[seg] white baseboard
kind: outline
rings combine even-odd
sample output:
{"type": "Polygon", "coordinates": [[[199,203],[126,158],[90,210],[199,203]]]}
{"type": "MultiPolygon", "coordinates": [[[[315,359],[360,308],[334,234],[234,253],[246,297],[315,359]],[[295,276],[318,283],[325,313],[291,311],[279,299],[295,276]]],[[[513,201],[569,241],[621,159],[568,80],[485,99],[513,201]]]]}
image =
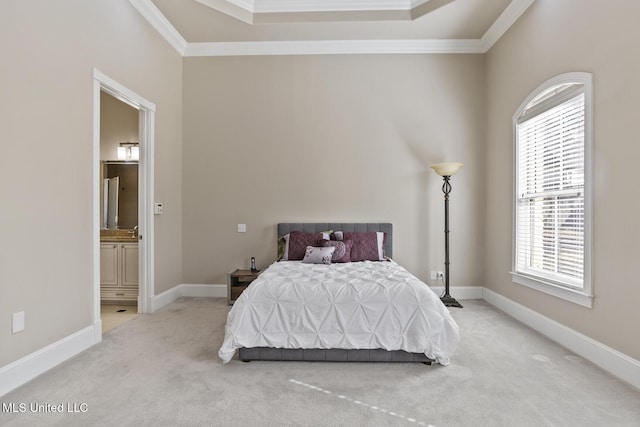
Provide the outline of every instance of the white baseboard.
{"type": "MultiPolygon", "coordinates": [[[[458,286],[454,287],[450,287],[450,295],[458,300],[481,299],[483,298],[483,287],[477,286],[458,286]]],[[[429,286],[437,295],[442,295],[444,292],[444,286],[429,286]]]]}
{"type": "Polygon", "coordinates": [[[99,319],[93,324],[93,333],[94,337],[93,344],[97,344],[101,342],[102,340],[102,321],[103,320],[99,319]]]}
{"type": "Polygon", "coordinates": [[[71,358],[90,347],[94,344],[94,326],[89,326],[20,359],[10,364],[0,368],[0,397],[33,379],[52,368],[65,361],[71,358]]]}
{"type": "Polygon", "coordinates": [[[181,297],[212,297],[227,298],[227,285],[215,284],[180,284],[152,298],[152,313],[181,297]]]}
{"type": "Polygon", "coordinates": [[[176,300],[177,299],[182,296],[178,285],[170,289],[152,297],[151,298],[151,313],[152,313],[176,300]]]}
{"type": "Polygon", "coordinates": [[[179,286],[182,288],[182,296],[187,297],[208,297],[223,298],[227,298],[227,285],[223,284],[206,284],[202,285],[196,284],[183,284],[179,286]]]}
{"type": "Polygon", "coordinates": [[[591,338],[561,324],[509,299],[488,289],[483,288],[483,299],[490,304],[570,350],[593,363],[636,388],[640,389],[640,361],[634,359],[591,338]]]}

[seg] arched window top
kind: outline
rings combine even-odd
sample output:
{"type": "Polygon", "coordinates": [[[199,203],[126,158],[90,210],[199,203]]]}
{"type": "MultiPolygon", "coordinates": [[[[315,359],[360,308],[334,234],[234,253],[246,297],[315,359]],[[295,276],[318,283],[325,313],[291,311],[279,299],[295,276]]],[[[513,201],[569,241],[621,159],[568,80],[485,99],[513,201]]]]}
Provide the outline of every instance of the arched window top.
{"type": "Polygon", "coordinates": [[[573,72],[559,75],[548,80],[536,88],[523,102],[515,113],[514,118],[515,123],[521,122],[532,116],[549,109],[581,91],[585,94],[585,104],[591,106],[592,80],[592,74],[583,72],[573,72]]]}

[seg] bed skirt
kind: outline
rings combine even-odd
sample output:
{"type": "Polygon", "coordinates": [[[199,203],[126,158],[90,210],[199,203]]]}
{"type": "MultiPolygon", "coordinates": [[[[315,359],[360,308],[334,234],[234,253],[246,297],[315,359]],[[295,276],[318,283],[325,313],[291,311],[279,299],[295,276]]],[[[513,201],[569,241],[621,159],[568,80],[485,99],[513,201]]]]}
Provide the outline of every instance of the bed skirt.
{"type": "Polygon", "coordinates": [[[409,353],[401,350],[389,351],[382,349],[286,349],[263,347],[255,347],[251,348],[239,348],[239,359],[246,362],[253,360],[282,361],[319,361],[342,362],[416,362],[430,364],[434,361],[421,353],[409,353]]]}

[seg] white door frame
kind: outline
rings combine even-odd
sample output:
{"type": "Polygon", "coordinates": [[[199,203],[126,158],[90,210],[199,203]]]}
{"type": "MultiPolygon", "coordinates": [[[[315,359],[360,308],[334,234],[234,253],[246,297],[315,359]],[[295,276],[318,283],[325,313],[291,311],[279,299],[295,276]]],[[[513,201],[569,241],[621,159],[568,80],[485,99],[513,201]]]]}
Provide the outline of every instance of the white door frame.
{"type": "Polygon", "coordinates": [[[93,73],[93,163],[92,169],[93,183],[92,214],[93,222],[92,226],[93,254],[93,308],[94,342],[100,342],[102,338],[101,316],[100,309],[100,231],[101,225],[100,192],[100,91],[102,91],[135,108],[139,111],[139,141],[140,147],[139,170],[139,197],[138,201],[139,223],[139,233],[142,238],[139,242],[139,284],[138,313],[150,313],[152,309],[152,300],[154,293],[154,223],[153,208],[154,183],[153,179],[154,171],[154,125],[156,105],[150,102],[94,68],[93,73]]]}

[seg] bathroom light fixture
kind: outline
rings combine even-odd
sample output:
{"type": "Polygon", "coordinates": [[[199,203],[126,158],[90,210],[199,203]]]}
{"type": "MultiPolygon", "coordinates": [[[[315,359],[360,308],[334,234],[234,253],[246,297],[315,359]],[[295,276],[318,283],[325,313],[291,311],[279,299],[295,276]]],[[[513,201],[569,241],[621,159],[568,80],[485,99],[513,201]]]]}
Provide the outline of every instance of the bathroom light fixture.
{"type": "Polygon", "coordinates": [[[139,143],[135,142],[120,142],[117,151],[117,156],[118,160],[139,160],[139,143]]]}

